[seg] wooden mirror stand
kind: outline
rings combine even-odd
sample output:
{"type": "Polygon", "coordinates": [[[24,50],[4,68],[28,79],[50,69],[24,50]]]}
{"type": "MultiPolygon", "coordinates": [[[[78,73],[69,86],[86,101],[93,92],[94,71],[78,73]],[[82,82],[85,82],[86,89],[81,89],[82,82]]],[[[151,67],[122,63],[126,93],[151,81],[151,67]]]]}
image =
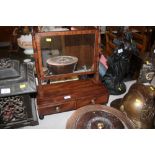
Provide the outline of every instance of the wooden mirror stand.
{"type": "MultiPolygon", "coordinates": [[[[46,32],[36,33],[33,37],[34,56],[35,58],[36,68],[38,80],[38,89],[37,102],[39,115],[40,119],[43,119],[45,115],[49,115],[66,111],[74,110],[83,106],[91,104],[106,104],[108,101],[109,95],[107,90],[104,85],[100,82],[99,77],[98,69],[99,55],[99,32],[96,28],[95,30],[79,30],[52,32],[46,32]],[[58,57],[63,57],[66,56],[76,57],[78,60],[72,71],[66,73],[61,70],[62,72],[55,73],[50,71],[49,64],[47,64],[47,60],[52,59],[58,57]]],[[[61,59],[60,63],[64,60],[61,59]]],[[[59,66],[60,68],[60,64],[56,64],[59,66]]],[[[53,66],[50,66],[52,70],[53,66]]]]}

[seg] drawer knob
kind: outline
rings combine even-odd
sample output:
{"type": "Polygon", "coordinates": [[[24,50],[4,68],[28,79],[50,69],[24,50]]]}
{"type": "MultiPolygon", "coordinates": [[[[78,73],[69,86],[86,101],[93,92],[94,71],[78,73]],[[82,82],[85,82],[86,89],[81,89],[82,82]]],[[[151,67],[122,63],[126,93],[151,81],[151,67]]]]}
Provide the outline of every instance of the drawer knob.
{"type": "Polygon", "coordinates": [[[60,107],[58,105],[56,108],[56,112],[60,112],[60,107]]]}
{"type": "Polygon", "coordinates": [[[92,104],[95,104],[95,100],[93,98],[91,101],[92,104]]]}
{"type": "Polygon", "coordinates": [[[97,126],[98,129],[103,129],[104,128],[104,124],[102,123],[98,123],[97,126]]]}

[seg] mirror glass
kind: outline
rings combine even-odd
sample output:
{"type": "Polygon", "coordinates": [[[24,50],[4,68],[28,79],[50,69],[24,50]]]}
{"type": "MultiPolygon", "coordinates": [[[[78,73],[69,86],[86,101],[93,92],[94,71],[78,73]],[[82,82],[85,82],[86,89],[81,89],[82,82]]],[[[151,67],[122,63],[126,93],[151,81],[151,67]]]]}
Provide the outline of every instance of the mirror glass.
{"type": "Polygon", "coordinates": [[[95,34],[78,34],[74,35],[69,34],[71,35],[61,35],[51,36],[41,37],[41,47],[42,63],[43,69],[45,76],[63,74],[73,73],[84,72],[94,71],[93,61],[94,61],[95,41],[95,34]]]}

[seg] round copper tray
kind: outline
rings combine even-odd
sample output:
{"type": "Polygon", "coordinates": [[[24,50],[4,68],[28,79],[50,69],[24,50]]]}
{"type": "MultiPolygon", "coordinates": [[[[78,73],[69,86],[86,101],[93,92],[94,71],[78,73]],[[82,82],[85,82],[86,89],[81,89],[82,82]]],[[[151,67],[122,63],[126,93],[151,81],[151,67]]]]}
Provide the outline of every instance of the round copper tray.
{"type": "Polygon", "coordinates": [[[100,105],[90,105],[80,108],[74,112],[68,120],[67,123],[66,128],[69,129],[118,129],[133,128],[133,126],[128,118],[121,112],[111,107],[100,105]]]}
{"type": "Polygon", "coordinates": [[[58,56],[50,58],[47,61],[47,66],[49,70],[52,74],[61,74],[72,73],[75,69],[76,65],[78,61],[78,58],[77,57],[69,56],[58,56]]]}
{"type": "Polygon", "coordinates": [[[77,63],[78,59],[77,57],[69,56],[57,56],[50,58],[47,60],[47,64],[50,65],[60,66],[63,65],[64,66],[65,65],[69,65],[77,63]]]}

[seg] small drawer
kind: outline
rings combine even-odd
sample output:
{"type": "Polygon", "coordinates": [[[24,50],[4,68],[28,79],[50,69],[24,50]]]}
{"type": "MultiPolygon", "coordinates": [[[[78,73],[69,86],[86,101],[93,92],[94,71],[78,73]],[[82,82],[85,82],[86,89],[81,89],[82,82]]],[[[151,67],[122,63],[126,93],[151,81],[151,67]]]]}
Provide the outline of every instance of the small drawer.
{"type": "Polygon", "coordinates": [[[93,97],[88,97],[82,98],[77,100],[76,108],[78,108],[91,104],[106,104],[108,100],[105,96],[97,96],[93,97]]]}
{"type": "Polygon", "coordinates": [[[56,105],[55,106],[55,102],[53,107],[51,102],[51,105],[47,106],[40,106],[38,107],[39,115],[41,114],[42,115],[46,115],[58,113],[67,111],[72,110],[76,109],[75,108],[76,103],[75,105],[76,102],[74,101],[70,101],[66,102],[60,103],[56,105]]]}
{"type": "Polygon", "coordinates": [[[75,109],[75,101],[69,101],[71,102],[66,102],[56,106],[52,107],[52,111],[51,109],[52,113],[56,113],[63,112],[75,109]]]}
{"type": "Polygon", "coordinates": [[[96,98],[94,97],[87,97],[83,98],[77,100],[76,108],[78,108],[91,104],[95,104],[95,102],[96,98]]]}

